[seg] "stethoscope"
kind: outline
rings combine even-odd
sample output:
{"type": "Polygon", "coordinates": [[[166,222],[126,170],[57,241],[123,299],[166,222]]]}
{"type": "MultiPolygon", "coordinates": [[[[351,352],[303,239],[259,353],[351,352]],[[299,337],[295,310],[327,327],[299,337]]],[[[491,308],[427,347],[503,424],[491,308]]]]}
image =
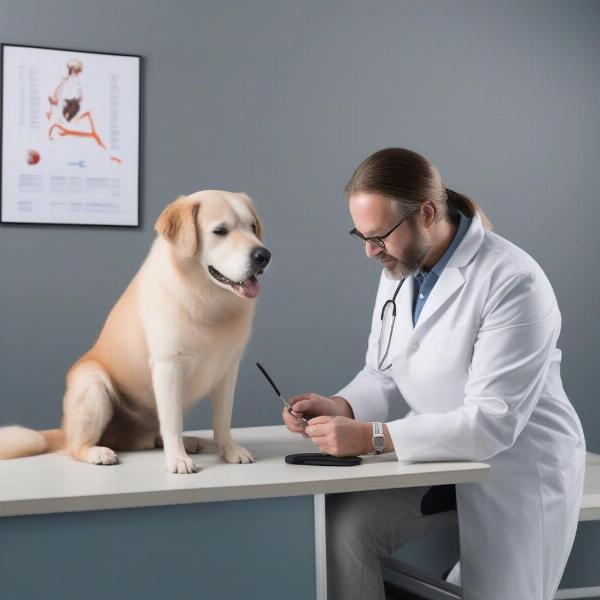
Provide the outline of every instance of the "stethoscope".
{"type": "Polygon", "coordinates": [[[392,298],[387,300],[384,304],[381,311],[380,320],[381,321],[380,328],[378,362],[378,370],[383,371],[391,368],[391,364],[384,368],[382,366],[386,360],[390,345],[391,344],[392,334],[395,322],[397,308],[396,305],[395,300],[406,278],[403,278],[396,288],[392,298]],[[381,337],[383,333],[383,321],[386,309],[391,305],[392,315],[392,322],[389,336],[383,357],[380,356],[381,352],[381,337]]]}

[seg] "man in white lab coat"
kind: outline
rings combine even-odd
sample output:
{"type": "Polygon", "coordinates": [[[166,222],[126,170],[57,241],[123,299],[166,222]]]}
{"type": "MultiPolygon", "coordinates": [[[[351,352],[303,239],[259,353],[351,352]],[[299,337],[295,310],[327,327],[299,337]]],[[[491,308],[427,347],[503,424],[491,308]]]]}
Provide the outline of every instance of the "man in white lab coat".
{"type": "MultiPolygon", "coordinates": [[[[491,465],[489,480],[456,486],[461,555],[447,579],[462,586],[464,600],[552,600],[559,583],[575,537],[584,476],[585,442],[580,421],[563,388],[560,373],[561,352],[556,346],[561,324],[560,312],[550,282],[534,259],[518,247],[491,231],[491,225],[479,206],[465,196],[444,188],[439,172],[425,157],[404,148],[386,148],[369,157],[358,167],[345,189],[355,229],[350,233],[362,243],[368,256],[379,260],[384,266],[375,302],[365,366],[350,383],[332,397],[304,393],[291,399],[295,413],[311,419],[305,432],[286,410],[282,415],[289,428],[310,437],[321,451],[338,456],[394,451],[400,461],[483,460],[491,465]],[[404,400],[411,410],[404,418],[386,422],[390,403],[404,400]]],[[[384,600],[379,560],[407,542],[456,517],[447,486],[329,495],[327,501],[328,587],[330,600],[384,600]]]]}

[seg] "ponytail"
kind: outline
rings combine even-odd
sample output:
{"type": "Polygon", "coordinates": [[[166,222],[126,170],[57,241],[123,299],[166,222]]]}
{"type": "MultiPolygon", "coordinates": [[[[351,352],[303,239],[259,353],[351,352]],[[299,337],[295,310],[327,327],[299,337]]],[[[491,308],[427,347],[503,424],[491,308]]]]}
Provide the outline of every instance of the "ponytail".
{"type": "Polygon", "coordinates": [[[459,210],[467,216],[471,218],[475,216],[475,213],[479,213],[480,218],[484,227],[489,230],[493,230],[493,224],[478,204],[465,195],[457,192],[448,188],[445,188],[447,205],[450,212],[457,210],[459,210]]]}

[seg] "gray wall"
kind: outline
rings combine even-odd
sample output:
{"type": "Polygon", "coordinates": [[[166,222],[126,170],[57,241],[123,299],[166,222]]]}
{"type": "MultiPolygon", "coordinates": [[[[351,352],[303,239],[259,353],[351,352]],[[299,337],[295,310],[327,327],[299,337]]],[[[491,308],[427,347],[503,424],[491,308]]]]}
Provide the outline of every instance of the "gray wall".
{"type": "MultiPolygon", "coordinates": [[[[287,395],[308,391],[333,394],[361,367],[378,272],[346,235],[352,225],[341,190],[356,165],[371,152],[390,145],[409,147],[429,157],[439,168],[447,186],[464,192],[480,202],[495,224],[496,231],[536,257],[552,281],[563,315],[563,378],[566,389],[583,422],[590,450],[600,451],[600,407],[594,373],[598,360],[597,277],[600,172],[598,168],[600,74],[598,70],[600,5],[597,1],[530,1],[294,2],[288,1],[230,2],[111,0],[0,0],[0,39],[4,42],[140,54],[144,55],[142,183],[142,225],[139,230],[42,226],[0,226],[0,375],[2,382],[0,423],[15,422],[41,428],[59,424],[65,370],[94,341],[106,315],[142,261],[153,238],[153,223],[164,205],[179,194],[206,188],[242,190],[253,196],[266,224],[266,243],[275,258],[265,277],[251,341],[241,368],[233,421],[237,427],[280,423],[280,407],[253,364],[258,359],[270,369],[287,395]]],[[[210,427],[209,402],[204,402],[185,417],[187,429],[210,427]]]]}

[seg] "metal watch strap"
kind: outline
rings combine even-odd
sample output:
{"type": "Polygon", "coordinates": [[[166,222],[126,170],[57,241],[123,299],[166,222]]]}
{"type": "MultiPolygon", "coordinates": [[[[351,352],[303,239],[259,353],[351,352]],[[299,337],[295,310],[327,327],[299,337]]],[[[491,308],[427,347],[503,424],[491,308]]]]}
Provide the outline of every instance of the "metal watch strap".
{"type": "Polygon", "coordinates": [[[385,448],[385,439],[383,427],[382,423],[378,422],[372,422],[373,434],[372,441],[375,454],[381,454],[385,448]]]}

